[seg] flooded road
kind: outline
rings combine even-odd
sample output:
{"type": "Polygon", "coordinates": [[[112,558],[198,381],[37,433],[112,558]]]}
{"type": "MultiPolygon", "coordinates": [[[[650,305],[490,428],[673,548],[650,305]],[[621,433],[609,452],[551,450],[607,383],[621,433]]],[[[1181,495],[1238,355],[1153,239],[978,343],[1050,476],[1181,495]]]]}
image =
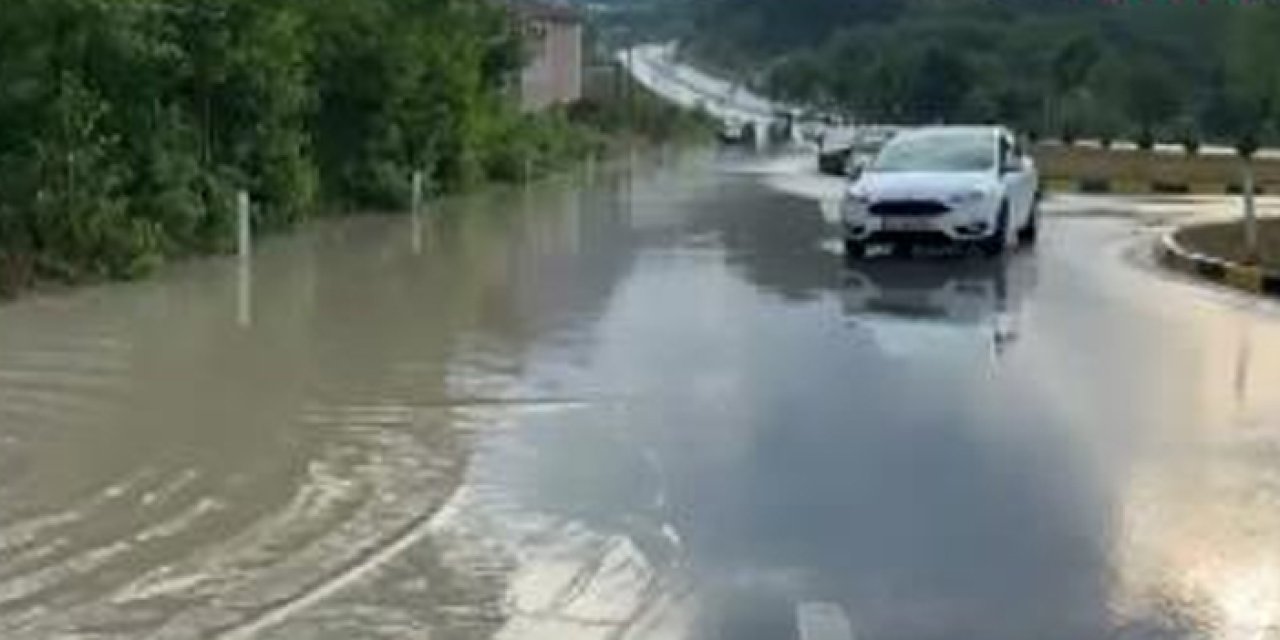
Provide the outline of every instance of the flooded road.
{"type": "Polygon", "coordinates": [[[1118,216],[1138,207],[1071,198],[1052,203],[1043,246],[1001,264],[951,259],[914,264],[880,261],[846,269],[818,201],[770,188],[772,165],[694,155],[652,155],[544,185],[442,202],[420,219],[391,216],[339,221],[264,243],[250,265],[217,259],[178,267],[152,281],[40,296],[0,307],[0,638],[224,638],[667,639],[1268,638],[1280,633],[1280,392],[1280,315],[1276,306],[1157,273],[1143,248],[1171,207],[1147,202],[1151,216],[1118,216]]]}

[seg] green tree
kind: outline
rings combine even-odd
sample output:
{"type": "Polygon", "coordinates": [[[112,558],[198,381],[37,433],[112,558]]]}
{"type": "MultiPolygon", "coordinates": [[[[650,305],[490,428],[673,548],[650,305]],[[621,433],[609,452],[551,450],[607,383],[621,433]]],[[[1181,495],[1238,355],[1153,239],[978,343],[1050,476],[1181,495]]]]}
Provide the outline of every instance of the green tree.
{"type": "Polygon", "coordinates": [[[1052,95],[1045,96],[1050,121],[1056,123],[1064,141],[1070,141],[1084,126],[1087,115],[1081,113],[1082,109],[1087,110],[1088,94],[1081,95],[1080,89],[1101,57],[1101,51],[1097,41],[1091,34],[1080,34],[1067,39],[1058,47],[1051,60],[1052,95]]]}
{"type": "Polygon", "coordinates": [[[718,63],[757,68],[778,59],[804,60],[801,77],[787,77],[781,64],[771,85],[788,94],[834,97],[864,117],[913,121],[973,119],[988,114],[993,104],[998,119],[1017,126],[1044,130],[1079,129],[1086,135],[1102,135],[1103,130],[1134,133],[1149,141],[1179,118],[1193,117],[1206,138],[1229,139],[1237,136],[1244,118],[1253,137],[1275,127],[1280,109],[1280,65],[1280,7],[1263,3],[1083,3],[1042,0],[994,3],[987,0],[894,0],[891,4],[852,2],[790,2],[786,0],[710,0],[696,4],[699,27],[688,50],[708,54],[718,63]],[[927,54],[932,64],[921,64],[927,54]]]}
{"type": "Polygon", "coordinates": [[[458,187],[483,176],[491,158],[505,151],[511,138],[536,140],[531,147],[546,155],[580,153],[581,134],[561,117],[522,117],[506,92],[520,61],[520,41],[511,16],[500,4],[462,0],[11,0],[0,14],[0,289],[12,280],[13,265],[33,265],[43,275],[65,278],[133,276],[170,257],[228,247],[233,235],[232,199],[236,189],[249,189],[256,202],[256,223],[266,229],[288,226],[313,215],[321,197],[358,207],[396,204],[406,196],[409,171],[425,167],[446,187],[458,187]]]}
{"type": "Polygon", "coordinates": [[[1174,80],[1173,72],[1161,63],[1149,59],[1135,64],[1129,70],[1123,106],[1128,117],[1136,125],[1139,146],[1148,149],[1154,145],[1157,129],[1179,112],[1182,96],[1174,80]]]}
{"type": "Polygon", "coordinates": [[[957,52],[948,52],[937,46],[929,46],[915,59],[911,74],[910,112],[917,121],[926,122],[946,121],[956,115],[966,95],[970,92],[973,79],[971,69],[965,57],[957,52]]]}
{"type": "Polygon", "coordinates": [[[1280,32],[1280,9],[1267,6],[1241,7],[1232,24],[1230,44],[1226,60],[1226,85],[1218,96],[1223,115],[1242,154],[1249,155],[1259,146],[1266,131],[1274,127],[1280,117],[1280,71],[1274,62],[1280,54],[1280,42],[1275,35],[1280,32]]]}

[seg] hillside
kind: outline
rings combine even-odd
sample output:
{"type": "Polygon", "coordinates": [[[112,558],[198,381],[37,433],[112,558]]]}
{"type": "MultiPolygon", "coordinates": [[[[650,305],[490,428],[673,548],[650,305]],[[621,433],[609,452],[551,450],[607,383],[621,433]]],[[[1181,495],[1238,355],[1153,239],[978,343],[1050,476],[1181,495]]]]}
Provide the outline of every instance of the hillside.
{"type": "Polygon", "coordinates": [[[1065,137],[1205,138],[1252,142],[1272,135],[1280,118],[1280,67],[1269,61],[1280,60],[1280,7],[1231,3],[1078,2],[1071,0],[870,0],[708,0],[693,6],[694,35],[687,40],[686,51],[717,67],[741,70],[743,78],[781,98],[823,104],[871,119],[907,122],[960,121],[1006,121],[1032,132],[1065,137]]]}

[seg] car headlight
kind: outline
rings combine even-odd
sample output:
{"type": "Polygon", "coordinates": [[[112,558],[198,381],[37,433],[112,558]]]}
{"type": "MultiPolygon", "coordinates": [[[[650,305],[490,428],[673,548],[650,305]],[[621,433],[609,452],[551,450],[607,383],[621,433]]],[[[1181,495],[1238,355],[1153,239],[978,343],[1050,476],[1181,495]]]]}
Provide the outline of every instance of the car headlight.
{"type": "Polygon", "coordinates": [[[984,200],[989,195],[985,189],[973,189],[953,194],[948,199],[948,203],[957,205],[970,204],[984,200]]]}

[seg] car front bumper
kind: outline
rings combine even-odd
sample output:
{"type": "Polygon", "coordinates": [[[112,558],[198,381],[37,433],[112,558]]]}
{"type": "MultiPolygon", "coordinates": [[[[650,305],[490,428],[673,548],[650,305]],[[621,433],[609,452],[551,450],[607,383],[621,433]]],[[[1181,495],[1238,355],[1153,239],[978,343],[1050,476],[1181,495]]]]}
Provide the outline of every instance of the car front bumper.
{"type": "Polygon", "coordinates": [[[964,243],[989,239],[997,230],[997,215],[992,212],[996,208],[988,203],[977,203],[971,206],[955,207],[945,213],[934,215],[888,216],[870,214],[864,206],[846,201],[842,207],[841,219],[845,238],[861,242],[892,241],[909,240],[919,242],[934,241],[964,243]]]}

